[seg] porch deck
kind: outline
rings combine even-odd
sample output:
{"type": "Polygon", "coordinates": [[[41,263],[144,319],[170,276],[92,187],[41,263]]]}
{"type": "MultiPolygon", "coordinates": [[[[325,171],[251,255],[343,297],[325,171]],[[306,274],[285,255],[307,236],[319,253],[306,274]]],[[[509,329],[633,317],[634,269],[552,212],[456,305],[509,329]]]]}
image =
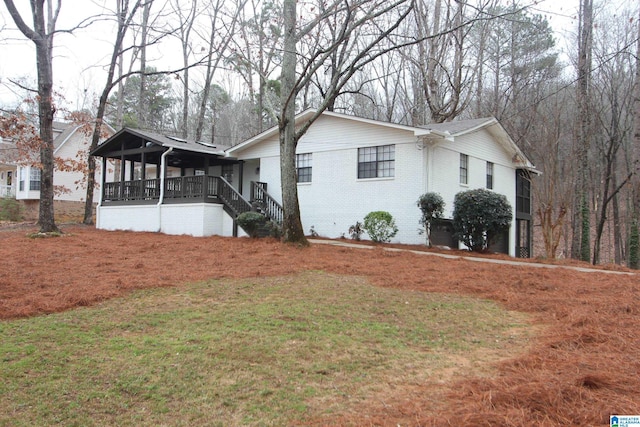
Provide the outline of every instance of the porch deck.
{"type": "MultiPolygon", "coordinates": [[[[169,178],[165,179],[165,185],[163,198],[165,203],[186,203],[191,202],[196,203],[209,202],[220,203],[219,197],[224,191],[224,185],[223,178],[216,176],[198,175],[169,178]]],[[[160,200],[161,178],[104,183],[102,202],[104,205],[127,204],[151,204],[156,203],[160,200]]]]}
{"type": "MultiPolygon", "coordinates": [[[[164,193],[162,199],[162,204],[211,203],[223,204],[225,209],[234,219],[242,213],[254,210],[262,212],[269,219],[281,224],[283,216],[281,205],[270,196],[266,189],[266,183],[251,181],[251,194],[249,200],[245,199],[224,177],[208,175],[195,175],[169,178],[165,179],[164,193]]],[[[162,181],[161,178],[103,183],[102,206],[137,205],[152,205],[160,202],[162,181]]]]}

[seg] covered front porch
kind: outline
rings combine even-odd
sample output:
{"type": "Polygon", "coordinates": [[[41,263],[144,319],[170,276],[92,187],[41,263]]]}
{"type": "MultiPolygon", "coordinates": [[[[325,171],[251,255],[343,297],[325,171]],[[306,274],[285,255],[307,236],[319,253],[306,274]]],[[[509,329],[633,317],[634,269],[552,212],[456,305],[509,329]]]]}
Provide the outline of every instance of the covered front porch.
{"type": "Polygon", "coordinates": [[[0,198],[10,198],[16,196],[16,190],[15,186],[14,179],[16,172],[16,166],[7,164],[0,163],[0,198]]]}
{"type": "Polygon", "coordinates": [[[102,159],[101,199],[97,209],[97,227],[101,229],[162,232],[169,234],[187,234],[197,236],[219,235],[228,236],[242,235],[236,224],[237,215],[253,210],[263,213],[270,220],[277,222],[282,221],[282,207],[267,194],[266,184],[254,181],[243,183],[243,162],[226,156],[224,147],[125,128],[106,141],[91,154],[102,159]],[[115,181],[106,183],[107,169],[114,170],[115,181]]]}

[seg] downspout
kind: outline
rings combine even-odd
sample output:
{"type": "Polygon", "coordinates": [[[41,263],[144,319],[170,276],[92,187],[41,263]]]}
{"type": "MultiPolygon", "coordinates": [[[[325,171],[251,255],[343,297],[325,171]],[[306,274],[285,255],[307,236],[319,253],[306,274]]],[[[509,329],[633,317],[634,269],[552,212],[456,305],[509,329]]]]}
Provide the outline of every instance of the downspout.
{"type": "Polygon", "coordinates": [[[102,206],[104,197],[106,178],[107,158],[103,156],[101,159],[101,184],[99,193],[99,197],[98,204],[96,208],[96,228],[100,228],[100,210],[102,206]]]}
{"type": "Polygon", "coordinates": [[[166,157],[173,151],[173,147],[171,147],[161,155],[160,186],[160,191],[159,202],[157,203],[158,219],[158,232],[161,232],[162,226],[162,209],[161,205],[163,204],[164,198],[165,189],[166,167],[166,157]]]}

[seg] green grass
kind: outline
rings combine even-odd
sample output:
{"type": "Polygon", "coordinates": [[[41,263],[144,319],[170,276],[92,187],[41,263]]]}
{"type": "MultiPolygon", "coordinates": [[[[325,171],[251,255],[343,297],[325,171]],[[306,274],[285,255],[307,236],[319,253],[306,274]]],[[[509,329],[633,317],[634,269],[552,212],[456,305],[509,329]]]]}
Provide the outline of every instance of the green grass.
{"type": "Polygon", "coordinates": [[[219,281],[141,292],[93,307],[52,315],[0,323],[0,426],[63,425],[67,426],[208,425],[285,425],[311,417],[330,416],[387,391],[389,385],[402,386],[448,378],[460,368],[461,361],[481,375],[487,362],[522,348],[529,332],[525,315],[505,311],[489,301],[373,287],[364,279],[311,272],[294,276],[233,281],[219,281]]]}

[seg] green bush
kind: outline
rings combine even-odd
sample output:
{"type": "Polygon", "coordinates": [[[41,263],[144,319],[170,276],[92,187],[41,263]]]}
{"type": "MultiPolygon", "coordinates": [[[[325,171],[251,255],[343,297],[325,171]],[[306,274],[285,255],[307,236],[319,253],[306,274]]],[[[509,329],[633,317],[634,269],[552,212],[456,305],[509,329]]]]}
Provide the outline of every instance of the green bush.
{"type": "Polygon", "coordinates": [[[372,241],[377,243],[388,242],[397,234],[398,229],[395,224],[395,222],[391,214],[385,211],[375,211],[365,215],[363,228],[368,234],[372,241]]]}
{"type": "Polygon", "coordinates": [[[252,238],[258,237],[259,232],[261,228],[265,225],[266,221],[266,217],[258,212],[251,211],[242,213],[238,216],[237,221],[238,225],[252,238]]]}
{"type": "Polygon", "coordinates": [[[266,227],[268,231],[270,236],[277,239],[281,239],[282,235],[282,228],[279,224],[274,221],[269,221],[266,223],[266,227]]]}
{"type": "Polygon", "coordinates": [[[442,197],[438,193],[430,192],[431,193],[426,193],[419,197],[417,204],[422,213],[420,220],[420,224],[424,227],[424,231],[426,235],[426,242],[428,246],[431,246],[431,225],[435,219],[442,218],[444,210],[445,203],[442,197]]]}
{"type": "Polygon", "coordinates": [[[478,189],[459,192],[454,199],[453,225],[454,229],[454,237],[460,240],[472,251],[485,251],[497,236],[510,226],[512,219],[512,209],[505,196],[485,189],[478,189]]]}
{"type": "Polygon", "coordinates": [[[20,203],[14,198],[0,198],[0,220],[17,222],[22,220],[22,216],[21,207],[20,203]]]}

